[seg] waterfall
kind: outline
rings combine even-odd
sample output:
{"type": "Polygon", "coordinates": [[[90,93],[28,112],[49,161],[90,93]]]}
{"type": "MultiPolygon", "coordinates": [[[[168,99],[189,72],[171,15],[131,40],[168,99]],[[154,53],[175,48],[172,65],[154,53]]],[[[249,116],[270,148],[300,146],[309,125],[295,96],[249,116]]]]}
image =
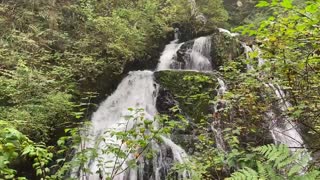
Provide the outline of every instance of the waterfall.
{"type": "MultiPolygon", "coordinates": [[[[241,42],[242,47],[244,48],[244,52],[247,60],[250,60],[250,58],[249,54],[253,52],[252,48],[245,44],[246,43],[241,42]]],[[[249,71],[254,69],[251,63],[250,62],[246,64],[248,72],[249,71]]]]}
{"type": "MultiPolygon", "coordinates": [[[[284,144],[288,146],[293,151],[300,149],[304,147],[304,142],[300,134],[299,135],[297,124],[293,122],[290,118],[286,116],[282,116],[281,113],[287,111],[291,104],[286,100],[286,96],[278,84],[264,83],[264,85],[274,91],[275,94],[279,101],[279,103],[273,108],[277,108],[280,112],[275,112],[275,109],[271,109],[266,113],[267,119],[271,119],[270,126],[270,131],[274,141],[277,144],[284,144]]],[[[258,51],[258,66],[260,67],[266,62],[261,56],[261,52],[258,47],[254,46],[253,48],[258,51]]],[[[244,43],[241,44],[245,49],[245,53],[247,58],[249,58],[249,53],[253,52],[253,49],[244,43]]],[[[253,66],[250,64],[247,65],[248,70],[254,70],[253,66]]]]}
{"type": "Polygon", "coordinates": [[[158,70],[166,70],[170,69],[173,62],[176,61],[177,54],[176,54],[178,50],[179,50],[183,43],[177,44],[177,41],[179,40],[175,40],[170,43],[171,44],[166,45],[166,46],[160,58],[159,63],[157,69],[158,70]]]}
{"type": "Polygon", "coordinates": [[[177,59],[177,53],[178,51],[184,43],[177,44],[177,41],[173,41],[165,47],[165,49],[160,58],[159,64],[158,65],[157,70],[167,70],[172,69],[189,70],[208,71],[212,70],[211,60],[210,56],[211,44],[211,38],[212,37],[208,36],[206,37],[202,37],[195,39],[192,48],[187,49],[187,51],[184,57],[183,58],[183,62],[179,62],[177,59]]]}
{"type": "MultiPolygon", "coordinates": [[[[92,180],[101,179],[113,175],[113,179],[120,180],[132,180],[149,179],[160,180],[165,178],[170,170],[174,162],[179,163],[183,163],[187,161],[187,153],[181,147],[177,145],[168,137],[162,136],[163,144],[158,144],[153,141],[151,145],[156,155],[150,163],[142,157],[137,158],[138,167],[124,171],[128,166],[125,159],[117,157],[113,154],[106,154],[103,150],[111,144],[124,149],[127,147],[122,142],[110,134],[110,131],[117,132],[124,132],[129,130],[135,126],[136,121],[131,120],[127,121],[125,117],[134,114],[128,108],[138,109],[142,108],[145,119],[153,120],[157,112],[156,107],[157,89],[158,85],[153,81],[153,72],[149,71],[135,71],[130,73],[127,77],[122,80],[115,92],[102,103],[92,117],[92,126],[90,133],[91,140],[86,142],[86,148],[97,148],[98,158],[93,159],[89,162],[88,167],[93,174],[86,174],[82,172],[86,179],[92,180]],[[145,178],[145,173],[146,166],[151,166],[153,171],[151,176],[145,178]],[[168,153],[172,155],[172,160],[167,160],[168,153]],[[121,170],[114,172],[114,167],[119,167],[121,170]]],[[[201,37],[195,40],[188,59],[185,63],[185,67],[178,69],[198,70],[203,71],[212,69],[210,60],[210,55],[211,41],[210,37],[201,37]]],[[[174,69],[173,63],[177,61],[177,52],[184,43],[177,44],[178,38],[176,34],[176,39],[166,46],[160,58],[157,70],[174,69]]],[[[190,176],[190,172],[184,171],[175,175],[177,179],[185,179],[190,176]]],[[[133,154],[128,154],[128,159],[134,159],[133,154]]]]}
{"type": "Polygon", "coordinates": [[[193,46],[191,50],[190,57],[186,59],[185,64],[186,62],[185,67],[184,69],[195,70],[204,71],[208,71],[212,70],[212,66],[210,60],[211,41],[211,37],[209,36],[205,37],[203,37],[197,38],[194,42],[193,46]]]}
{"type": "Polygon", "coordinates": [[[225,33],[232,37],[239,36],[239,33],[232,33],[228,30],[222,28],[218,28],[219,32],[221,33],[225,33]]]}
{"type": "MultiPolygon", "coordinates": [[[[184,149],[183,149],[172,141],[172,140],[166,137],[162,136],[162,139],[165,145],[169,147],[172,151],[172,153],[174,161],[179,163],[182,164],[188,161],[188,156],[184,149]]],[[[181,178],[182,180],[185,179],[186,179],[191,176],[190,175],[185,169],[183,172],[178,174],[179,179],[181,178]]]]}
{"type": "MultiPolygon", "coordinates": [[[[155,105],[157,92],[157,86],[153,79],[153,72],[149,71],[137,71],[133,72],[130,72],[128,76],[122,80],[115,92],[104,101],[93,115],[92,119],[91,138],[95,141],[89,141],[86,148],[94,148],[98,149],[99,158],[90,162],[89,167],[93,173],[100,171],[107,173],[105,174],[96,174],[87,176],[87,179],[99,179],[99,176],[105,177],[107,175],[112,175],[114,164],[125,160],[117,158],[114,154],[107,154],[100,152],[108,145],[113,144],[125,149],[125,146],[121,147],[121,142],[109,133],[105,133],[109,130],[117,132],[130,130],[135,125],[133,120],[126,120],[126,116],[133,115],[134,112],[129,111],[128,108],[132,108],[136,109],[140,108],[144,108],[144,118],[152,120],[157,112],[155,105]],[[102,137],[104,140],[100,141],[102,137]],[[98,164],[104,164],[102,166],[98,164]]],[[[113,178],[121,180],[125,177],[123,173],[113,178]]],[[[122,169],[126,168],[126,163],[123,163],[122,169]]],[[[130,175],[134,178],[133,174],[130,175]]]]}
{"type": "Polygon", "coordinates": [[[221,122],[219,117],[219,111],[223,110],[226,102],[224,102],[223,97],[224,93],[226,92],[227,88],[223,80],[219,78],[218,79],[219,87],[217,90],[217,95],[219,99],[218,100],[214,107],[214,114],[213,121],[211,124],[211,129],[214,134],[215,138],[215,142],[217,147],[220,151],[226,152],[226,146],[223,138],[221,126],[221,122]]]}
{"type": "MultiPolygon", "coordinates": [[[[281,143],[281,144],[285,144],[289,147],[294,151],[296,148],[300,148],[304,147],[304,143],[302,138],[300,134],[298,132],[296,123],[292,122],[288,117],[285,116],[281,118],[283,119],[278,120],[276,116],[276,114],[271,111],[267,113],[268,117],[272,119],[273,121],[271,125],[271,133],[274,140],[276,144],[281,143]]],[[[288,101],[285,100],[285,95],[283,91],[281,90],[279,85],[274,85],[270,83],[266,84],[266,85],[274,91],[277,97],[280,101],[278,104],[281,111],[282,112],[287,111],[287,109],[292,106],[291,105],[288,101]]]]}
{"type": "MultiPolygon", "coordinates": [[[[92,126],[89,137],[93,140],[86,142],[86,148],[93,148],[97,149],[99,156],[88,163],[88,168],[94,173],[90,175],[84,174],[87,180],[97,180],[111,175],[118,174],[112,179],[119,180],[163,180],[167,177],[174,163],[188,163],[188,155],[183,148],[176,144],[167,136],[161,136],[162,144],[154,141],[150,142],[150,146],[154,152],[154,157],[150,160],[145,157],[141,156],[137,158],[132,154],[128,154],[128,159],[135,159],[137,166],[128,170],[128,165],[125,158],[116,157],[114,154],[108,154],[101,152],[111,144],[120,147],[125,150],[127,146],[109,133],[109,131],[120,132],[124,132],[135,127],[136,121],[126,119],[126,116],[131,116],[134,112],[128,110],[128,108],[139,109],[143,109],[144,119],[154,120],[157,113],[156,105],[156,101],[158,93],[158,86],[154,81],[153,71],[133,71],[125,78],[121,82],[115,92],[102,103],[92,117],[92,126]],[[121,170],[116,173],[114,171],[115,163],[121,170]]],[[[179,70],[212,71],[211,56],[211,36],[201,37],[194,40],[192,46],[186,47],[186,43],[178,43],[178,30],[175,30],[175,40],[169,43],[165,48],[161,55],[157,68],[158,71],[165,70],[179,70]],[[179,59],[178,54],[183,47],[186,51],[183,57],[179,59]]],[[[275,143],[281,143],[293,148],[304,148],[304,143],[298,131],[295,123],[285,116],[280,116],[273,108],[265,115],[272,120],[270,127],[270,131],[275,143]]],[[[218,78],[219,87],[217,88],[218,102],[214,105],[215,116],[211,128],[214,134],[217,148],[224,152],[228,152],[222,135],[222,130],[219,113],[226,105],[223,96],[227,90],[225,83],[221,78],[218,78]]],[[[291,105],[285,98],[285,95],[278,84],[266,83],[264,84],[273,91],[279,100],[279,102],[275,108],[282,112],[286,111],[291,105]]],[[[185,170],[174,174],[174,179],[187,179],[191,177],[191,173],[185,170]]],[[[249,53],[257,50],[261,53],[257,47],[252,48],[243,43],[242,44],[245,50],[246,59],[250,59],[249,53]]],[[[236,35],[224,29],[219,29],[220,33],[228,33],[231,37],[236,35]]],[[[258,56],[258,66],[263,66],[264,60],[258,56]]],[[[254,66],[250,63],[247,63],[247,70],[254,70],[254,66]]],[[[158,123],[154,122],[154,126],[158,123]]]]}

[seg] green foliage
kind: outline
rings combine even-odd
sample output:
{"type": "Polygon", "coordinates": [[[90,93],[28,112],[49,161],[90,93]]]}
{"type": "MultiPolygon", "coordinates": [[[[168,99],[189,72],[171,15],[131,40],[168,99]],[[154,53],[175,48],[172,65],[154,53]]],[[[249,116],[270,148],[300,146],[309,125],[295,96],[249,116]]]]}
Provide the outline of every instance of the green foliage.
{"type": "Polygon", "coordinates": [[[228,19],[228,12],[224,8],[223,1],[219,0],[192,0],[188,1],[184,0],[177,0],[174,4],[175,12],[173,18],[173,23],[177,23],[181,25],[181,26],[186,29],[182,29],[184,32],[187,28],[192,34],[196,34],[199,32],[212,32],[213,29],[217,27],[225,26],[228,19]]]}
{"type": "MultiPolygon", "coordinates": [[[[32,165],[35,171],[37,176],[43,178],[47,178],[50,171],[46,166],[52,160],[53,154],[49,152],[43,144],[37,144],[32,141],[20,132],[6,122],[4,121],[0,121],[0,178],[9,179],[15,179],[17,172],[12,166],[13,162],[19,161],[19,158],[25,158],[30,160],[34,163],[32,165]]],[[[22,177],[17,178],[19,179],[27,179],[22,177]]]]}
{"type": "MultiPolygon", "coordinates": [[[[256,133],[263,128],[256,125],[270,119],[265,119],[263,115],[279,100],[271,95],[269,90],[264,87],[264,83],[270,82],[280,84],[286,92],[286,101],[292,103],[294,107],[289,107],[287,112],[281,112],[283,116],[288,116],[294,120],[299,124],[308,127],[313,139],[320,137],[316,128],[319,123],[319,118],[314,116],[318,108],[319,96],[318,91],[313,88],[318,88],[318,73],[316,72],[319,68],[319,59],[317,38],[319,35],[319,29],[317,28],[319,21],[319,12],[312,9],[319,9],[320,5],[318,1],[295,2],[289,1],[262,1],[256,6],[267,8],[274,14],[265,20],[260,22],[258,26],[252,24],[242,27],[236,28],[245,34],[254,35],[259,45],[260,50],[255,49],[255,51],[249,54],[249,59],[242,60],[240,57],[238,62],[230,62],[223,68],[224,76],[228,81],[229,92],[225,96],[229,103],[232,107],[233,119],[241,123],[245,127],[249,129],[253,133],[241,131],[241,135],[256,133]],[[255,69],[243,74],[243,65],[250,63],[255,69]],[[258,65],[259,58],[263,59],[266,63],[258,65]]],[[[244,153],[256,162],[249,161],[237,168],[239,170],[233,173],[231,179],[317,179],[319,175],[319,170],[310,163],[310,157],[305,150],[294,150],[292,153],[288,148],[283,145],[264,145],[250,150],[244,153]]],[[[252,147],[255,143],[249,143],[244,146],[252,147]]],[[[309,145],[317,147],[315,140],[309,145]]]]}
{"type": "Polygon", "coordinates": [[[209,112],[209,108],[210,102],[216,95],[216,91],[215,89],[217,85],[216,78],[209,74],[205,74],[194,72],[180,72],[166,71],[156,72],[155,76],[160,84],[174,95],[176,100],[178,100],[179,104],[179,108],[184,112],[191,116],[195,122],[198,122],[206,116],[209,112]],[[171,79],[180,79],[180,82],[175,82],[171,79]]]}
{"type": "Polygon", "coordinates": [[[317,114],[318,109],[317,105],[319,102],[319,74],[318,72],[319,68],[319,29],[318,25],[320,15],[318,10],[320,6],[319,1],[311,1],[295,3],[291,1],[272,1],[272,3],[261,3],[273,9],[274,13],[266,20],[261,22],[258,28],[251,25],[237,28],[245,34],[255,35],[257,41],[261,43],[260,46],[262,57],[266,62],[262,67],[255,67],[261,72],[265,72],[263,76],[259,75],[259,79],[266,82],[267,80],[272,78],[274,82],[278,83],[284,88],[288,95],[287,99],[294,105],[289,108],[287,113],[294,119],[307,126],[316,127],[310,133],[319,135],[317,127],[320,120],[317,114]]]}
{"type": "Polygon", "coordinates": [[[304,151],[306,150],[299,150],[292,153],[287,146],[281,144],[277,145],[270,144],[268,145],[261,146],[253,149],[254,157],[258,158],[254,167],[245,167],[233,173],[230,178],[226,178],[231,180],[246,179],[309,179],[311,180],[319,178],[320,172],[319,170],[310,169],[306,172],[307,167],[307,163],[310,158],[309,154],[304,151]]]}
{"type": "Polygon", "coordinates": [[[70,122],[72,116],[70,114],[73,108],[73,104],[71,101],[71,95],[68,91],[70,87],[70,84],[62,85],[62,82],[58,82],[54,79],[48,77],[46,73],[50,75],[55,72],[44,72],[32,69],[26,66],[24,63],[20,62],[15,71],[3,71],[4,76],[0,76],[0,87],[1,100],[0,117],[14,123],[15,126],[22,132],[29,135],[30,138],[37,141],[48,141],[53,132],[57,129],[63,127],[63,124],[70,122]]]}
{"type": "Polygon", "coordinates": [[[89,114],[82,110],[87,107],[75,105],[82,103],[81,98],[88,96],[85,92],[97,91],[101,89],[111,91],[120,77],[129,61],[142,60],[147,63],[152,60],[157,58],[159,54],[159,47],[166,43],[168,33],[173,31],[172,24],[184,22],[184,17],[190,17],[191,9],[185,7],[177,1],[167,0],[155,0],[119,1],[109,0],[53,1],[35,0],[31,1],[19,0],[3,0],[0,4],[0,118],[10,123],[18,130],[33,141],[53,145],[58,138],[65,135],[64,128],[76,126],[76,122],[89,114]]]}

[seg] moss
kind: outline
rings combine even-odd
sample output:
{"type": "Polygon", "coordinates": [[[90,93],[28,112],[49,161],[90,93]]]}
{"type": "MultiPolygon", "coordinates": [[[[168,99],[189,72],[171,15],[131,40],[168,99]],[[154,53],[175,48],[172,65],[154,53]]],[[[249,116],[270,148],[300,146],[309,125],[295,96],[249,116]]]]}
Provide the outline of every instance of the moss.
{"type": "Polygon", "coordinates": [[[155,73],[155,78],[157,83],[159,83],[161,87],[166,89],[172,94],[174,98],[179,104],[178,104],[182,111],[192,118],[193,122],[200,122],[206,116],[211,113],[210,106],[210,101],[212,101],[216,95],[217,80],[214,74],[206,74],[198,72],[190,71],[161,71],[155,73]]]}
{"type": "Polygon", "coordinates": [[[213,68],[216,69],[220,66],[222,66],[226,61],[234,59],[239,56],[243,53],[243,49],[238,39],[234,37],[232,37],[224,33],[220,33],[219,30],[211,35],[212,45],[211,49],[211,53],[213,68]]]}

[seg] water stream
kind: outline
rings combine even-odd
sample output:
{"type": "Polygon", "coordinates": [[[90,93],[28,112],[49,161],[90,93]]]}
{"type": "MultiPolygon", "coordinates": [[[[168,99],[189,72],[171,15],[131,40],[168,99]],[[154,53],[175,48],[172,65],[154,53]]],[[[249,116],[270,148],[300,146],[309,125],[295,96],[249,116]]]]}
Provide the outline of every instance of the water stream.
{"type": "Polygon", "coordinates": [[[223,137],[220,118],[219,115],[224,108],[226,104],[224,103],[226,103],[223,99],[223,95],[224,95],[227,89],[227,88],[223,80],[219,78],[218,79],[219,87],[217,90],[218,94],[217,92],[218,102],[215,104],[214,109],[213,121],[211,124],[211,129],[214,134],[216,146],[219,150],[223,152],[227,152],[226,146],[223,137]]]}
{"type": "MultiPolygon", "coordinates": [[[[267,119],[269,119],[270,123],[270,131],[273,138],[275,144],[284,144],[288,146],[292,151],[299,149],[304,148],[304,142],[298,130],[297,124],[293,122],[290,118],[282,113],[286,112],[291,105],[286,99],[286,95],[278,84],[273,84],[270,82],[263,84],[270,89],[274,92],[279,101],[273,108],[269,110],[266,114],[267,119]]],[[[249,54],[254,50],[258,51],[258,58],[257,56],[258,63],[258,67],[260,67],[266,62],[261,56],[261,52],[259,48],[255,46],[252,48],[248,46],[244,43],[242,43],[243,48],[244,47],[247,60],[250,59],[249,54]]],[[[253,64],[249,63],[247,65],[247,70],[254,70],[253,64]]],[[[259,72],[262,74],[264,72],[259,72]]]]}
{"type": "Polygon", "coordinates": [[[171,69],[171,70],[175,69],[184,70],[210,71],[212,70],[211,59],[210,55],[211,43],[211,39],[210,35],[205,37],[200,37],[194,40],[193,46],[191,47],[187,47],[186,53],[185,54],[182,59],[182,60],[178,61],[177,57],[177,53],[178,51],[184,43],[177,44],[177,40],[173,41],[165,47],[165,49],[163,52],[158,65],[157,70],[167,70],[171,69]]]}
{"type": "MultiPolygon", "coordinates": [[[[98,150],[98,159],[92,160],[89,164],[90,172],[104,172],[107,174],[99,174],[87,175],[86,179],[97,179],[113,174],[115,163],[117,167],[124,160],[117,158],[114,154],[108,153],[103,153],[102,150],[108,148],[109,145],[121,146],[121,142],[114,136],[106,131],[116,131],[114,132],[126,131],[132,128],[137,122],[132,120],[126,120],[126,117],[134,114],[134,112],[127,109],[130,108],[138,109],[140,108],[144,109],[144,117],[147,119],[153,119],[157,112],[155,105],[157,96],[157,86],[153,79],[153,72],[149,71],[133,71],[135,72],[130,72],[128,76],[122,80],[115,92],[102,103],[100,105],[97,111],[93,115],[92,119],[91,138],[94,140],[87,143],[87,148],[93,147],[98,150]]],[[[125,175],[123,172],[113,179],[124,179],[125,175]]],[[[127,165],[124,162],[121,169],[125,169],[127,165]]],[[[131,174],[134,180],[135,175],[131,174]]],[[[122,149],[126,147],[123,144],[122,149]]]]}
{"type": "MultiPolygon", "coordinates": [[[[96,148],[99,158],[93,159],[89,162],[88,167],[93,174],[82,173],[86,180],[98,180],[116,174],[113,179],[118,180],[161,180],[165,179],[174,163],[184,163],[188,161],[188,156],[184,149],[176,144],[169,137],[161,136],[163,143],[151,142],[150,147],[155,150],[155,155],[151,161],[142,156],[136,159],[137,167],[129,169],[125,159],[117,157],[114,154],[102,152],[111,145],[114,145],[125,149],[126,145],[106,131],[124,132],[134,127],[138,121],[128,120],[124,117],[133,115],[134,111],[129,111],[128,108],[139,109],[143,109],[144,119],[153,120],[157,114],[156,103],[158,92],[158,86],[154,81],[153,71],[133,71],[125,78],[121,82],[115,92],[104,101],[93,115],[92,120],[92,127],[90,131],[90,141],[86,142],[86,148],[96,148]],[[117,172],[114,172],[115,165],[120,168],[117,172]]],[[[182,70],[211,71],[212,67],[210,54],[211,46],[211,37],[202,37],[195,39],[192,47],[188,47],[182,62],[178,62],[177,53],[184,43],[178,43],[179,33],[175,31],[175,40],[166,46],[159,60],[157,71],[166,70],[182,70]]],[[[270,110],[267,116],[272,119],[271,127],[270,131],[274,139],[275,143],[282,143],[292,147],[303,147],[303,141],[294,123],[285,117],[280,117],[274,111],[270,110]]],[[[279,100],[279,109],[283,112],[292,105],[285,100],[285,95],[278,85],[274,85],[270,83],[264,84],[274,91],[279,100]]],[[[213,122],[211,127],[214,133],[217,147],[222,151],[226,151],[226,147],[222,135],[222,131],[219,120],[213,122]]],[[[215,112],[219,112],[226,105],[223,100],[223,96],[227,89],[226,85],[222,80],[218,78],[219,88],[217,89],[220,100],[215,106],[215,112]]],[[[189,172],[185,171],[176,174],[174,179],[185,179],[191,176],[189,172]]],[[[247,58],[250,59],[249,54],[253,50],[243,43],[247,58]]],[[[128,159],[135,159],[133,154],[128,154],[128,159]]],[[[259,57],[259,66],[263,64],[264,60],[259,57]]],[[[248,63],[248,70],[254,70],[252,65],[248,63]]],[[[220,29],[224,33],[231,33],[225,30],[220,29]]]]}
{"type": "MultiPolygon", "coordinates": [[[[98,157],[90,161],[88,167],[93,174],[82,173],[86,180],[96,180],[111,176],[116,180],[132,180],[149,179],[160,180],[165,178],[168,174],[173,163],[184,163],[189,159],[186,152],[181,147],[176,144],[168,137],[162,136],[163,143],[159,144],[153,141],[151,145],[154,150],[156,155],[151,162],[142,157],[137,158],[137,164],[139,164],[137,168],[127,170],[127,165],[126,160],[135,158],[130,153],[127,158],[117,158],[115,154],[103,152],[106,149],[113,145],[122,149],[126,148],[125,144],[110,134],[110,131],[117,132],[124,132],[129,130],[135,126],[136,121],[126,119],[127,116],[133,115],[134,111],[129,111],[128,108],[137,109],[143,109],[144,118],[153,120],[157,113],[156,102],[158,91],[158,86],[154,81],[153,76],[153,72],[149,71],[133,71],[125,78],[121,82],[115,92],[104,101],[93,115],[92,120],[92,127],[90,131],[91,140],[86,143],[86,148],[93,148],[97,149],[98,157]],[[147,166],[152,168],[151,173],[147,166]],[[115,173],[115,167],[119,167],[115,173]],[[170,155],[172,159],[167,160],[170,155]]],[[[211,41],[209,37],[202,37],[195,40],[194,44],[190,52],[190,57],[186,63],[185,69],[192,70],[211,70],[210,55],[211,41]]],[[[172,65],[176,60],[177,52],[183,43],[178,44],[178,34],[175,34],[175,40],[166,46],[160,58],[157,70],[161,70],[174,69],[172,65]]],[[[176,179],[185,179],[190,176],[189,172],[186,171],[176,174],[176,179]]]]}

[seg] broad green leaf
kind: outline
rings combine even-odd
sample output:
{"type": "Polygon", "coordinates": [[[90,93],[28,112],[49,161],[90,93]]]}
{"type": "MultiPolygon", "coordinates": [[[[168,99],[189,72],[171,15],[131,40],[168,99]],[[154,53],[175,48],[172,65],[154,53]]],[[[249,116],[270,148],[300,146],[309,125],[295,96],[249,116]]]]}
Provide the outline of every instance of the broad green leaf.
{"type": "Polygon", "coordinates": [[[270,4],[266,1],[259,1],[259,3],[255,6],[258,7],[268,7],[270,4]]]}
{"type": "Polygon", "coordinates": [[[284,0],[281,2],[281,6],[287,9],[291,9],[293,7],[292,4],[292,0],[284,0]]]}

